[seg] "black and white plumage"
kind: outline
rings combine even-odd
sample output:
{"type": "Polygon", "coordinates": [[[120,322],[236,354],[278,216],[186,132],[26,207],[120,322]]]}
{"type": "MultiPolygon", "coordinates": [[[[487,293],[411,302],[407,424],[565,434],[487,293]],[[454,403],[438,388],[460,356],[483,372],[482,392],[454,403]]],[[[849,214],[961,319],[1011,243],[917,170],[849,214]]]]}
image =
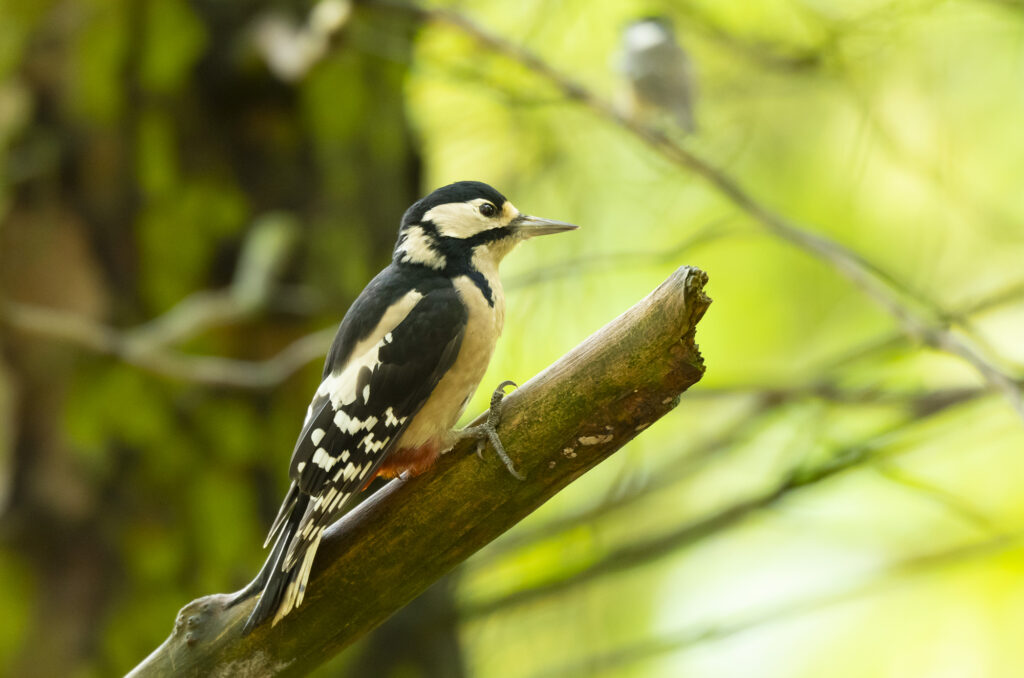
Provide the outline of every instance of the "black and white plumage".
{"type": "Polygon", "coordinates": [[[352,497],[377,476],[392,477],[404,472],[421,473],[459,437],[452,429],[483,376],[504,323],[504,299],[497,265],[517,243],[532,236],[574,229],[573,225],[523,215],[495,189],[480,182],[459,182],[438,189],[409,208],[403,218],[392,263],[369,283],[345,315],[326,360],[322,381],[310,405],[289,466],[292,483],[266,541],[274,547],[256,580],[234,597],[232,604],[262,593],[245,627],[246,633],[270,617],[276,623],[303,601],[310,570],[322,533],[352,497]]]}
{"type": "Polygon", "coordinates": [[[671,23],[663,17],[649,17],[632,22],[624,29],[619,67],[627,84],[622,99],[622,106],[630,117],[650,118],[661,112],[666,112],[683,131],[693,134],[696,130],[694,111],[696,96],[696,84],[693,66],[689,57],[677,40],[671,23]]]}

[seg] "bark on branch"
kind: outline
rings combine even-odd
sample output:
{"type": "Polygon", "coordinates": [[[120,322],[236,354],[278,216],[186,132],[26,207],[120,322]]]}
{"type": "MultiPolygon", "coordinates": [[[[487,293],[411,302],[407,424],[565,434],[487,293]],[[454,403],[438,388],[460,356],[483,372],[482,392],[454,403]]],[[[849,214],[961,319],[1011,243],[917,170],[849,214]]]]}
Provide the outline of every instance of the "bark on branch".
{"type": "Polygon", "coordinates": [[[324,536],[303,604],[275,627],[264,625],[245,638],[239,632],[255,601],[224,610],[225,594],[214,594],[189,603],[179,612],[171,636],[129,675],[134,676],[249,676],[302,675],[364,635],[462,561],[520,521],[563,488],[602,461],[675,406],[679,395],[702,377],[704,366],[694,339],[696,325],[711,301],[702,293],[708,277],[698,269],[682,267],[652,293],[507,397],[499,434],[526,480],[517,482],[492,455],[480,462],[466,444],[442,458],[433,469],[418,478],[394,480],[332,526],[324,536]]]}

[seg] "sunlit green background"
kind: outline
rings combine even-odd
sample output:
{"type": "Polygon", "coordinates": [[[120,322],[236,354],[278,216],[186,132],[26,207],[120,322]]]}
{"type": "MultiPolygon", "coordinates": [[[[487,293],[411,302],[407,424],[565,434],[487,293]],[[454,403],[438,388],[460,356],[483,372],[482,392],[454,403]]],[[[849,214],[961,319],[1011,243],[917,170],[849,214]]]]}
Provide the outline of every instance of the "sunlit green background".
{"type": "MultiPolygon", "coordinates": [[[[1024,420],[961,358],[928,346],[836,266],[777,238],[714,187],[640,141],[627,127],[567,98],[549,81],[448,24],[394,9],[357,8],[324,33],[314,2],[193,0],[0,0],[0,671],[12,676],[106,676],[126,673],[169,634],[176,611],[193,597],[242,587],[262,563],[260,545],[286,486],[287,459],[320,370],[321,334],[303,367],[257,383],[213,384],[192,356],[227,358],[244,375],[306,335],[333,327],[368,279],[387,262],[401,212],[423,192],[460,178],[487,180],[525,212],[581,224],[574,234],[530,242],[505,260],[508,324],[484,384],[525,380],[647,293],[681,264],[706,269],[714,302],[697,332],[708,373],[669,415],[364,640],[317,671],[323,676],[555,678],[577,676],[1013,678],[1024,674],[1024,420]],[[185,331],[153,343],[118,344],[159,317],[185,319],[185,331]]],[[[617,55],[622,27],[642,15],[668,15],[696,67],[698,134],[671,138],[745,188],[761,205],[858,254],[909,289],[886,297],[960,339],[1011,379],[1024,377],[1024,4],[1016,0],[754,1],[470,0],[449,6],[487,31],[530,50],[603,101],[618,101],[617,55]]]]}

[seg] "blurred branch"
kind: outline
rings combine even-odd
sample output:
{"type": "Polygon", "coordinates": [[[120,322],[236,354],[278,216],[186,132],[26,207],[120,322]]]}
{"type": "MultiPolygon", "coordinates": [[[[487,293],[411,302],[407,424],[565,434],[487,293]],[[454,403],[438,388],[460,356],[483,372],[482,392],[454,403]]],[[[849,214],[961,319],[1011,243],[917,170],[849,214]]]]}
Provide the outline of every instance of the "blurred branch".
{"type": "MultiPolygon", "coordinates": [[[[300,338],[268,360],[255,362],[215,357],[190,355],[163,348],[161,338],[152,334],[152,327],[145,326],[146,331],[135,334],[136,330],[120,331],[76,314],[7,301],[0,301],[0,322],[20,331],[75,345],[103,355],[114,357],[139,368],[176,379],[206,385],[250,389],[265,389],[277,385],[307,364],[325,354],[336,331],[334,326],[300,338]]],[[[193,302],[202,307],[201,316],[223,301],[214,296],[209,306],[197,300],[193,302]]],[[[180,324],[171,321],[172,337],[179,338],[180,324]]],[[[219,323],[225,316],[213,315],[219,323]]]]}
{"type": "MultiPolygon", "coordinates": [[[[587,508],[552,520],[532,529],[520,529],[477,556],[472,563],[474,568],[479,568],[525,546],[552,538],[583,525],[592,524],[607,516],[629,507],[653,493],[667,488],[701,470],[704,463],[740,442],[761,424],[761,415],[803,397],[819,397],[841,403],[882,404],[903,405],[909,409],[910,417],[904,425],[984,396],[988,391],[980,388],[955,388],[929,392],[895,393],[872,389],[845,391],[827,385],[823,390],[817,388],[763,389],[755,387],[717,388],[698,388],[687,392],[686,399],[738,396],[751,397],[756,401],[727,430],[651,474],[644,480],[616,493],[606,500],[587,508]]],[[[943,492],[935,487],[930,493],[919,483],[914,489],[924,492],[970,522],[992,531],[991,522],[953,495],[940,496],[943,492]]],[[[895,482],[895,477],[879,468],[879,472],[895,482]]],[[[908,477],[905,485],[913,485],[908,477]]]]}
{"type": "MultiPolygon", "coordinates": [[[[685,524],[665,534],[614,549],[576,569],[567,567],[551,578],[531,587],[518,590],[501,597],[465,605],[461,613],[467,618],[492,614],[504,609],[551,596],[601,577],[651,563],[661,558],[672,555],[708,537],[719,534],[757,512],[774,506],[803,489],[814,486],[844,472],[862,467],[865,463],[877,460],[893,435],[901,432],[906,423],[902,422],[882,433],[855,444],[843,447],[825,461],[817,465],[795,469],[775,485],[752,496],[735,502],[716,512],[685,524]]],[[[951,407],[953,403],[948,403],[929,412],[923,418],[931,417],[951,407]]]]}
{"type": "Polygon", "coordinates": [[[570,530],[594,523],[604,517],[634,504],[641,499],[683,480],[700,470],[705,462],[742,440],[761,424],[760,415],[767,409],[760,406],[746,411],[721,434],[698,446],[684,456],[680,456],[648,476],[644,482],[635,484],[588,508],[558,517],[537,527],[518,529],[476,556],[471,563],[473,569],[480,569],[508,554],[535,543],[556,537],[570,530]]]}
{"type": "Polygon", "coordinates": [[[882,459],[873,465],[874,469],[884,478],[905,488],[943,507],[973,526],[991,534],[996,534],[1000,532],[991,519],[965,499],[945,489],[914,476],[907,471],[882,459]]]}
{"type": "Polygon", "coordinates": [[[584,86],[558,71],[536,54],[493,33],[460,13],[444,9],[424,8],[393,0],[362,0],[360,4],[414,14],[420,19],[450,26],[472,38],[485,47],[518,63],[552,85],[568,99],[586,107],[599,116],[627,131],[669,161],[699,176],[737,208],[748,215],[771,235],[814,256],[848,279],[868,297],[899,322],[905,334],[936,349],[959,357],[974,367],[984,379],[1003,394],[1020,417],[1024,420],[1024,400],[1014,381],[978,350],[940,323],[946,313],[888,272],[841,244],[807,230],[763,205],[726,172],[673,140],[659,129],[624,115],[584,86]]]}
{"type": "Polygon", "coordinates": [[[246,321],[271,308],[307,312],[322,304],[313,292],[303,287],[281,285],[277,283],[297,243],[298,226],[288,214],[271,213],[257,220],[244,244],[232,283],[224,290],[198,292],[190,296],[156,319],[135,328],[117,329],[74,313],[0,299],[0,322],[16,330],[67,343],[104,355],[114,357],[139,368],[176,379],[205,385],[250,389],[266,389],[277,385],[310,362],[326,353],[335,331],[332,327],[302,337],[266,361],[253,362],[208,356],[197,356],[175,351],[170,347],[211,329],[246,321]]]}
{"type": "Polygon", "coordinates": [[[692,28],[708,39],[721,45],[754,63],[771,68],[792,71],[810,71],[820,67],[837,35],[832,30],[820,45],[812,47],[796,47],[772,41],[740,37],[726,29],[695,3],[689,2],[673,3],[673,9],[681,14],[685,20],[683,24],[685,28],[692,28]]]}
{"type": "MultiPolygon", "coordinates": [[[[843,404],[894,405],[905,407],[910,415],[904,425],[985,396],[988,389],[965,387],[929,391],[895,392],[875,388],[855,389],[842,389],[830,382],[788,387],[770,387],[748,386],[696,388],[687,392],[685,399],[738,397],[753,398],[752,402],[726,430],[648,476],[644,481],[632,485],[606,500],[587,508],[558,518],[532,529],[520,529],[477,556],[472,565],[478,568],[524,546],[554,537],[585,524],[590,524],[630,506],[652,493],[669,487],[700,470],[705,462],[740,442],[761,424],[762,415],[784,405],[807,398],[817,398],[843,404]]],[[[976,512],[971,513],[965,506],[952,506],[952,500],[946,503],[951,509],[978,525],[987,521],[976,512]]]]}
{"type": "MultiPolygon", "coordinates": [[[[924,391],[895,391],[876,387],[858,388],[843,388],[832,382],[821,381],[813,383],[779,387],[737,386],[713,387],[695,390],[687,396],[691,399],[702,399],[736,397],[752,397],[757,399],[765,409],[796,400],[813,398],[840,404],[884,405],[897,405],[905,407],[916,416],[974,399],[986,394],[990,389],[971,387],[955,387],[924,391]]],[[[1017,384],[1024,387],[1024,379],[1017,384]]]]}
{"type": "Polygon", "coordinates": [[[1011,549],[1019,548],[1024,532],[1018,531],[1011,534],[910,557],[891,564],[881,570],[855,580],[838,589],[810,599],[793,601],[764,610],[745,619],[714,626],[683,631],[590,657],[579,662],[543,673],[543,677],[594,676],[661,655],[685,650],[706,643],[725,639],[767,625],[774,624],[874,594],[901,583],[908,578],[933,572],[941,568],[958,565],[967,561],[996,555],[1011,549]]]}
{"type": "Polygon", "coordinates": [[[696,326],[710,302],[702,291],[708,277],[697,269],[681,268],[652,293],[507,397],[502,411],[501,438],[527,480],[515,482],[499,462],[483,463],[470,453],[475,443],[469,440],[442,458],[428,474],[393,481],[336,522],[325,534],[302,605],[276,626],[263,625],[244,638],[240,631],[255,599],[226,608],[227,595],[211,595],[192,602],[180,611],[169,639],[131,672],[130,676],[243,676],[300,675],[355,641],[425,590],[432,583],[617,450],[674,407],[680,393],[700,379],[705,369],[694,341],[696,326]]]}
{"type": "MultiPolygon", "coordinates": [[[[971,316],[987,312],[1013,302],[1024,300],[1024,280],[1012,283],[953,311],[947,311],[942,319],[943,325],[947,329],[958,324],[964,324],[971,316]]],[[[850,350],[831,360],[825,369],[829,370],[849,364],[882,351],[896,347],[903,340],[908,337],[905,333],[897,331],[891,334],[872,339],[862,345],[850,350]]]]}
{"type": "Polygon", "coordinates": [[[611,267],[635,266],[641,264],[674,263],[689,249],[735,234],[724,225],[729,221],[729,217],[716,220],[683,239],[675,245],[668,248],[644,252],[619,252],[586,256],[562,261],[555,265],[539,268],[510,277],[504,288],[510,290],[519,289],[567,277],[576,277],[587,272],[598,271],[611,267]]]}
{"type": "MultiPolygon", "coordinates": [[[[769,387],[758,385],[744,385],[729,387],[698,387],[687,392],[685,399],[729,397],[753,398],[752,403],[727,430],[648,476],[644,482],[635,484],[600,503],[534,528],[517,530],[477,556],[473,562],[473,567],[480,567],[524,546],[551,538],[582,525],[589,524],[632,505],[651,493],[667,488],[699,470],[704,462],[738,443],[760,424],[762,415],[783,405],[806,398],[816,398],[839,403],[898,405],[907,408],[912,422],[984,396],[989,392],[984,388],[964,387],[924,391],[895,392],[876,388],[844,389],[832,382],[819,382],[788,387],[769,387]]],[[[1024,282],[1016,282],[962,307],[949,316],[960,318],[988,311],[1024,297],[1024,282]]],[[[832,363],[830,370],[890,347],[905,335],[896,334],[871,341],[832,363]]],[[[1017,382],[1024,387],[1024,380],[1017,382]]]]}
{"type": "Polygon", "coordinates": [[[987,3],[1018,13],[1024,11],[1024,0],[986,0],[987,3]]]}

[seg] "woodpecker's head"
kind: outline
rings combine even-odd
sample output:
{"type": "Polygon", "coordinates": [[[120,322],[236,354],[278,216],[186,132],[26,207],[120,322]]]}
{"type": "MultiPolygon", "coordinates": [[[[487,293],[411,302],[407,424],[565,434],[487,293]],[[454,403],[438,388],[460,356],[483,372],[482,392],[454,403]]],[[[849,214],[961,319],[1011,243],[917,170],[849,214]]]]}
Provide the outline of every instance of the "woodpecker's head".
{"type": "Polygon", "coordinates": [[[575,225],[521,214],[501,193],[485,183],[474,181],[463,181],[441,187],[412,205],[403,217],[394,256],[395,262],[420,264],[442,271],[455,272],[466,266],[495,266],[517,243],[534,236],[576,229],[575,225]]]}

